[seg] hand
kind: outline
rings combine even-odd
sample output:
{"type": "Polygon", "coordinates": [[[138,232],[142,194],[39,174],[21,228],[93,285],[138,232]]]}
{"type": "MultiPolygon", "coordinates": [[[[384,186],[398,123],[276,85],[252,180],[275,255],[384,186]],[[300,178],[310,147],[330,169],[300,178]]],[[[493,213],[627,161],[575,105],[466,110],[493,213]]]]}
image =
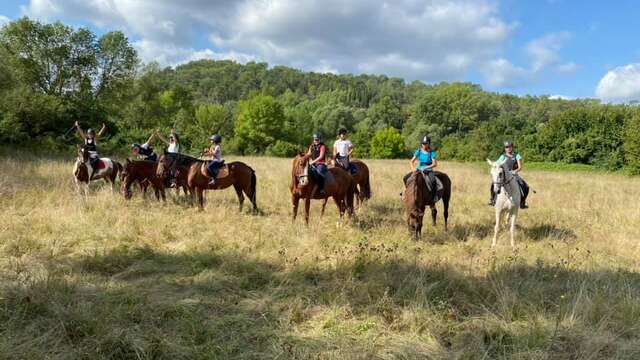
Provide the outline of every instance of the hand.
{"type": "Polygon", "coordinates": [[[75,121],[74,125],[76,128],[79,127],[79,122],[77,121],[75,121]]]}

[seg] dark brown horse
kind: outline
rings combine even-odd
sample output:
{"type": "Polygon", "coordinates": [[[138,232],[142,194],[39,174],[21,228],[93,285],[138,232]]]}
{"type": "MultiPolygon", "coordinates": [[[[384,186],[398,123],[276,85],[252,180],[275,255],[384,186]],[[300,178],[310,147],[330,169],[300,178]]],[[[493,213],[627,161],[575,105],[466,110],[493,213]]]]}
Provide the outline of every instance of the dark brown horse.
{"type": "Polygon", "coordinates": [[[293,214],[293,220],[295,221],[297,214],[300,199],[305,199],[305,224],[309,224],[309,212],[311,199],[319,199],[324,200],[324,205],[329,197],[333,198],[339,212],[341,221],[346,211],[350,218],[353,214],[353,200],[355,189],[355,183],[349,173],[341,168],[335,167],[328,169],[327,178],[325,181],[324,194],[321,194],[318,190],[318,186],[311,173],[309,162],[311,156],[301,153],[293,159],[292,176],[290,188],[292,196],[293,214]]]}
{"type": "MultiPolygon", "coordinates": [[[[433,190],[429,190],[423,174],[416,171],[411,174],[407,180],[403,198],[406,212],[408,229],[410,233],[415,240],[420,239],[424,214],[426,206],[431,207],[432,222],[435,227],[436,223],[437,210],[435,206],[433,190]]],[[[442,199],[444,206],[444,226],[446,232],[448,229],[448,212],[451,195],[451,180],[447,175],[441,172],[435,172],[435,176],[442,182],[443,188],[437,193],[438,198],[442,199]]]]}
{"type": "Polygon", "coordinates": [[[155,195],[157,200],[161,199],[166,202],[165,188],[163,180],[156,175],[157,162],[145,160],[133,160],[127,159],[120,175],[121,181],[121,191],[126,200],[132,197],[131,185],[134,183],[138,183],[145,194],[148,185],[151,184],[154,188],[155,195]]]}
{"type": "Polygon", "coordinates": [[[90,182],[100,179],[104,179],[105,182],[110,183],[112,190],[115,190],[115,183],[119,173],[122,169],[122,165],[116,161],[108,158],[101,158],[97,160],[97,168],[94,170],[90,163],[90,152],[85,145],[77,147],[77,156],[73,171],[76,187],[79,193],[84,192],[85,199],[88,195],[90,182]]]}
{"type": "Polygon", "coordinates": [[[190,192],[196,195],[200,209],[204,209],[204,190],[212,190],[223,189],[233,186],[239,201],[239,211],[242,211],[245,195],[248,197],[253,206],[253,211],[258,212],[256,197],[256,181],[255,171],[247,165],[241,162],[231,162],[224,165],[220,170],[215,185],[209,185],[210,178],[207,174],[206,166],[209,162],[185,155],[179,154],[167,154],[160,157],[157,173],[166,176],[168,169],[175,167],[177,170],[177,176],[178,184],[180,184],[181,178],[186,177],[187,184],[190,192]]]}
{"type": "MultiPolygon", "coordinates": [[[[355,191],[356,207],[358,208],[367,200],[371,198],[370,175],[369,168],[363,161],[359,160],[352,160],[348,162],[356,169],[355,174],[350,172],[349,173],[353,178],[356,185],[355,191]]],[[[339,162],[333,159],[334,166],[340,167],[344,169],[339,163],[339,162]]]]}

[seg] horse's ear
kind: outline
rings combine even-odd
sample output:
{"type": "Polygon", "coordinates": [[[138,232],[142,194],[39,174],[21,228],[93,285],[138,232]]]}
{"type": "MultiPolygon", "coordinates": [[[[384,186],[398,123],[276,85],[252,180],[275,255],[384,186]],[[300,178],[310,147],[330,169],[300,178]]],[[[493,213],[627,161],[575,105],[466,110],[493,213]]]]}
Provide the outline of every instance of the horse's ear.
{"type": "Polygon", "coordinates": [[[494,162],[487,158],[486,160],[489,165],[492,166],[494,165],[494,162]]]}
{"type": "Polygon", "coordinates": [[[126,162],[127,164],[131,163],[131,160],[128,158],[126,158],[126,162]]]}

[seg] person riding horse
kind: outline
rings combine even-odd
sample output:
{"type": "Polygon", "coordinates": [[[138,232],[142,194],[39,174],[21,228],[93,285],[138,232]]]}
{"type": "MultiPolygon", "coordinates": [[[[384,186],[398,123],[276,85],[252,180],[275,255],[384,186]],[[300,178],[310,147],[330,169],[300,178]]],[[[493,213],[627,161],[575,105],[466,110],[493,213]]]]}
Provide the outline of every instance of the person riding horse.
{"type": "MultiPolygon", "coordinates": [[[[529,193],[529,185],[521,178],[519,174],[523,167],[523,158],[519,153],[515,153],[513,143],[512,141],[504,141],[504,153],[497,160],[498,163],[504,163],[505,169],[514,175],[521,190],[522,194],[520,205],[520,209],[527,209],[526,199],[529,193]]],[[[496,198],[496,194],[494,191],[493,183],[490,190],[491,197],[488,206],[495,206],[496,198]]]]}
{"type": "Polygon", "coordinates": [[[412,171],[409,174],[405,175],[403,179],[405,186],[413,171],[417,171],[427,175],[429,188],[433,189],[432,193],[434,198],[434,203],[437,196],[437,191],[434,190],[437,188],[436,178],[433,169],[438,166],[437,157],[437,152],[431,149],[431,139],[428,135],[424,135],[421,141],[421,147],[415,151],[410,163],[412,171]]]}
{"type": "MultiPolygon", "coordinates": [[[[180,151],[180,144],[178,135],[175,129],[176,128],[172,128],[168,140],[163,136],[157,128],[155,132],[155,136],[167,145],[166,153],[174,154],[178,154],[180,151]]],[[[176,183],[177,171],[174,165],[169,171],[169,186],[173,188],[176,187],[176,183]]]]}
{"type": "Polygon", "coordinates": [[[136,143],[132,144],[132,151],[135,156],[142,160],[147,160],[155,162],[159,161],[158,160],[158,156],[154,151],[151,145],[154,139],[155,134],[152,134],[145,143],[141,144],[136,143]]]}
{"type": "Polygon", "coordinates": [[[354,149],[354,147],[351,141],[347,139],[347,131],[344,127],[338,130],[338,140],[335,141],[333,147],[333,156],[335,160],[335,164],[341,167],[348,172],[353,175],[356,171],[355,166],[350,165],[350,157],[354,149]]]}
{"type": "Polygon", "coordinates": [[[85,149],[89,152],[89,162],[92,168],[92,172],[90,176],[90,181],[96,172],[99,160],[97,148],[97,140],[103,136],[106,130],[106,125],[103,123],[100,131],[96,134],[94,130],[90,127],[85,133],[80,126],[78,121],[74,122],[74,126],[77,130],[78,135],[81,137],[84,142],[85,149]]]}
{"type": "Polygon", "coordinates": [[[313,142],[310,146],[307,153],[310,156],[311,160],[309,163],[310,167],[315,170],[318,176],[318,190],[320,194],[324,194],[324,189],[325,181],[327,173],[327,168],[325,160],[326,152],[326,147],[322,140],[322,135],[319,133],[313,133],[313,142]]]}
{"type": "Polygon", "coordinates": [[[217,175],[224,162],[222,159],[222,150],[221,146],[222,138],[219,134],[215,134],[210,137],[211,146],[204,153],[203,151],[203,156],[208,156],[212,157],[212,161],[207,165],[207,171],[210,178],[209,185],[215,185],[217,175]]]}

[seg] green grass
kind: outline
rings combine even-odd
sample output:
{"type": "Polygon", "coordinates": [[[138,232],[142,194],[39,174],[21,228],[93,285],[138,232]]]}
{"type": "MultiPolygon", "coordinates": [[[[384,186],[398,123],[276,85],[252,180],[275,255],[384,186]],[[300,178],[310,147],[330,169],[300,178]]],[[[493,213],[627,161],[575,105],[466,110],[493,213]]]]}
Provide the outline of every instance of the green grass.
{"type": "Polygon", "coordinates": [[[531,197],[531,209],[520,213],[516,250],[510,248],[504,232],[495,251],[489,247],[493,229],[493,210],[485,206],[489,170],[475,165],[442,162],[441,168],[451,176],[454,185],[449,233],[426,224],[423,242],[413,242],[407,234],[399,192],[407,161],[367,161],[372,171],[373,199],[358,213],[356,220],[341,227],[336,226],[336,210],[329,204],[325,218],[319,221],[319,202],[313,202],[311,227],[291,223],[289,194],[290,160],[261,158],[241,158],[257,170],[259,215],[238,214],[233,189],[207,193],[207,209],[202,213],[175,199],[165,205],[135,197],[130,203],[96,183],[89,204],[82,202],[73,191],[70,162],[57,159],[36,160],[25,155],[0,158],[0,192],[0,358],[35,359],[41,358],[184,359],[272,358],[285,359],[487,359],[500,358],[535,359],[640,358],[639,207],[631,200],[640,198],[640,186],[634,178],[607,174],[526,170],[525,177],[539,192],[531,197]]]}

